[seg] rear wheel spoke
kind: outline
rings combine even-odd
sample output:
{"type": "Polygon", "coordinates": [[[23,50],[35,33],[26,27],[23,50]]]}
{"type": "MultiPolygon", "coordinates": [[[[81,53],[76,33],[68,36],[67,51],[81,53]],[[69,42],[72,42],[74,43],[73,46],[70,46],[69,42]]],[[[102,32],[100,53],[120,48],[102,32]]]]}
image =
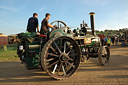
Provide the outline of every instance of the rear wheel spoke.
{"type": "Polygon", "coordinates": [[[52,73],[54,74],[56,70],[57,66],[57,63],[54,68],[52,73]]]}
{"type": "Polygon", "coordinates": [[[58,63],[60,61],[58,60],[52,63],[53,64],[48,65],[48,68],[52,68],[50,67],[58,63]]]}
{"type": "Polygon", "coordinates": [[[66,41],[64,44],[64,54],[66,51],[66,41]]]}
{"type": "Polygon", "coordinates": [[[72,67],[73,66],[69,65],[65,68],[66,70],[67,73],[72,67]]]}
{"type": "Polygon", "coordinates": [[[64,75],[66,75],[66,72],[63,65],[62,66],[62,67],[64,75]]]}
{"type": "Polygon", "coordinates": [[[54,58],[49,58],[51,59],[47,59],[47,62],[54,60],[54,58]]]}
{"type": "Polygon", "coordinates": [[[58,57],[60,56],[52,53],[48,53],[48,55],[56,57],[58,57]]]}
{"type": "Polygon", "coordinates": [[[71,48],[67,54],[68,55],[71,53],[72,49],[71,48]]]}
{"type": "Polygon", "coordinates": [[[73,61],[73,59],[71,58],[67,59],[73,61]]]}
{"type": "Polygon", "coordinates": [[[63,41],[62,43],[63,39],[60,39],[60,50],[62,47],[62,45],[63,41]]]}
{"type": "Polygon", "coordinates": [[[68,67],[67,62],[65,62],[65,68],[66,72],[67,72],[69,68],[68,69],[69,65],[68,67]]]}
{"type": "Polygon", "coordinates": [[[70,45],[65,49],[68,50],[70,48],[71,49],[72,44],[70,42],[70,45]]]}
{"type": "Polygon", "coordinates": [[[62,66],[62,63],[60,63],[59,68],[57,73],[59,74],[60,70],[62,66]]]}
{"type": "Polygon", "coordinates": [[[65,66],[67,67],[67,62],[65,62],[65,66]]]}
{"type": "Polygon", "coordinates": [[[50,47],[54,53],[56,53],[55,49],[51,46],[50,47]]]}
{"type": "Polygon", "coordinates": [[[75,67],[72,63],[68,62],[66,62],[74,68],[75,67]]]}
{"type": "Polygon", "coordinates": [[[62,53],[60,49],[54,41],[54,43],[60,54],[61,53],[62,53]]]}

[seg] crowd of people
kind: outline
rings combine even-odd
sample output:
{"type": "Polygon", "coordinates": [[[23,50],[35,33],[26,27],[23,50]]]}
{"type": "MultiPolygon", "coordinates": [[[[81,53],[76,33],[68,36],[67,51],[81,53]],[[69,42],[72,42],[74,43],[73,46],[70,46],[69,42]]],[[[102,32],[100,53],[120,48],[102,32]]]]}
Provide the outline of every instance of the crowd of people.
{"type": "Polygon", "coordinates": [[[111,42],[113,41],[109,38],[111,37],[104,37],[106,38],[101,38],[101,42],[102,46],[108,45],[109,49],[111,46],[111,42]]]}
{"type": "MultiPolygon", "coordinates": [[[[107,45],[108,45],[109,49],[111,46],[111,45],[115,45],[118,46],[119,41],[119,37],[110,37],[112,38],[108,37],[103,37],[105,38],[101,38],[101,40],[102,46],[107,45]]],[[[123,35],[120,40],[121,42],[121,47],[125,47],[125,37],[123,35]]]]}

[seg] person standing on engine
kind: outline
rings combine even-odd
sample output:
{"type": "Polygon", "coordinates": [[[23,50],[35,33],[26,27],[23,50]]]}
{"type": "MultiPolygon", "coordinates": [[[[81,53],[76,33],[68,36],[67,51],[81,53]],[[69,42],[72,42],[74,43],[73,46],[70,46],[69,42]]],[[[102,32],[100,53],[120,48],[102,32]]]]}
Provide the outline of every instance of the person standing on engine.
{"type": "Polygon", "coordinates": [[[45,34],[49,32],[49,28],[53,28],[52,29],[55,27],[57,27],[55,26],[57,25],[53,26],[50,24],[49,24],[48,20],[50,19],[51,15],[48,13],[47,12],[44,19],[43,19],[41,23],[41,27],[40,34],[45,34]]]}
{"type": "Polygon", "coordinates": [[[38,18],[37,20],[38,14],[37,13],[33,13],[33,17],[29,18],[27,26],[27,31],[30,32],[36,32],[36,28],[37,28],[37,32],[39,32],[39,31],[38,18]]]}

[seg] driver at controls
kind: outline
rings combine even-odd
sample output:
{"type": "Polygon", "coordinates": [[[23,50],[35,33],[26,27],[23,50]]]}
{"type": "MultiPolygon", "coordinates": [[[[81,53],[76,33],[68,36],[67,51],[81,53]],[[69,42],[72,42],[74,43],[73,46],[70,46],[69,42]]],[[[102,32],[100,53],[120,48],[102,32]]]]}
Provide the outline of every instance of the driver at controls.
{"type": "Polygon", "coordinates": [[[49,28],[52,28],[53,31],[54,27],[56,27],[56,25],[52,26],[53,25],[49,24],[48,19],[50,19],[51,15],[48,13],[46,13],[45,17],[42,21],[41,23],[41,27],[40,34],[45,34],[49,32],[49,28]]]}

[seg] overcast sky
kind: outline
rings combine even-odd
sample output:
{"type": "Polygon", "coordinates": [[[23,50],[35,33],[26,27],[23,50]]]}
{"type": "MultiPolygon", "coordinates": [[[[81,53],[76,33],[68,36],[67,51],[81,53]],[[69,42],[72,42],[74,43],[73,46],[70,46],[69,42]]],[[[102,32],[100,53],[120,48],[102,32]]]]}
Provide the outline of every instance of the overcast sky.
{"type": "Polygon", "coordinates": [[[79,25],[84,19],[89,26],[90,28],[90,23],[89,14],[90,12],[94,12],[97,14],[95,15],[96,21],[95,19],[96,24],[96,28],[97,30],[114,29],[128,28],[128,0],[0,0],[0,33],[3,33],[7,35],[11,34],[15,34],[26,31],[26,29],[28,18],[30,18],[34,12],[38,13],[39,17],[38,16],[39,22],[39,27],[41,24],[41,22],[44,17],[46,13],[50,13],[52,15],[50,20],[48,21],[51,22],[57,20],[61,20],[65,22],[68,26],[79,26],[79,25]]]}

